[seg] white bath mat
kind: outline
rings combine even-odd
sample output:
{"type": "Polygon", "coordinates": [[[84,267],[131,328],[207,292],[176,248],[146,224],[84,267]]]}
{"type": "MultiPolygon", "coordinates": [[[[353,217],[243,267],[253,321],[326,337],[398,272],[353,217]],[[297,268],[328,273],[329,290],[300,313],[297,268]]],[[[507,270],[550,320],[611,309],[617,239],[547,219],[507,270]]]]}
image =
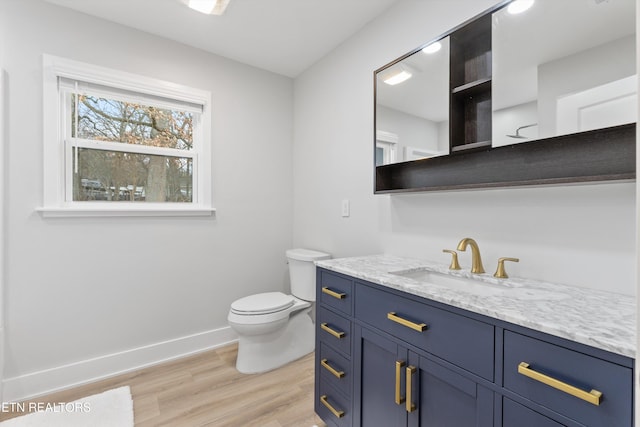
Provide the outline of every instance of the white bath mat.
{"type": "MultiPolygon", "coordinates": [[[[0,423],[0,427],[130,427],[134,427],[133,403],[129,387],[125,386],[99,394],[86,397],[73,402],[63,403],[56,405],[49,405],[41,403],[34,403],[40,411],[32,413],[5,421],[0,423]]],[[[28,409],[29,403],[25,403],[28,409]]]]}

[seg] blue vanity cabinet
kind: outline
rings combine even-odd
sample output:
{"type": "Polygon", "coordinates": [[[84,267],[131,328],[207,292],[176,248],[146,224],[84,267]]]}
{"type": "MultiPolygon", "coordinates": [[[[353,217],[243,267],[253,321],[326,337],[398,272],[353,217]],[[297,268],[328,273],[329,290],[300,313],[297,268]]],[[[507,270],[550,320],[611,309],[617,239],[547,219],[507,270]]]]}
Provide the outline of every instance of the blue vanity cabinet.
{"type": "Polygon", "coordinates": [[[587,426],[631,426],[633,422],[633,375],[632,368],[589,354],[505,329],[504,335],[503,388],[529,401],[532,406],[539,406],[587,426]]]}
{"type": "Polygon", "coordinates": [[[494,423],[494,392],[478,383],[469,377],[453,371],[442,364],[432,359],[421,356],[415,362],[411,361],[411,365],[415,364],[416,369],[414,373],[407,372],[408,377],[412,374],[414,381],[420,381],[412,387],[413,401],[409,405],[415,405],[415,411],[409,414],[409,427],[427,427],[431,426],[452,427],[468,426],[473,427],[492,427],[494,423]]]}
{"type": "Polygon", "coordinates": [[[356,344],[355,357],[360,363],[355,366],[355,379],[354,426],[387,427],[399,426],[419,427],[437,426],[442,427],[493,427],[494,392],[434,361],[409,350],[399,342],[385,337],[364,327],[356,326],[354,337],[356,344]]]}
{"type": "Polygon", "coordinates": [[[492,382],[494,378],[494,326],[426,303],[427,301],[418,297],[408,295],[403,296],[356,281],[355,296],[355,316],[357,320],[395,337],[430,354],[438,357],[492,382]]]}
{"type": "Polygon", "coordinates": [[[425,349],[433,348],[435,352],[449,352],[452,343],[443,341],[457,341],[460,336],[474,342],[473,337],[466,334],[468,328],[488,328],[487,342],[480,344],[477,352],[465,351],[467,357],[456,354],[453,358],[456,362],[493,377],[493,357],[484,358],[483,353],[487,347],[493,355],[493,326],[477,323],[472,319],[457,319],[454,313],[441,313],[439,309],[356,282],[355,292],[354,369],[354,426],[415,427],[493,427],[494,391],[477,383],[475,375],[466,375],[463,370],[453,368],[450,364],[420,348],[424,341],[420,339],[432,332],[426,324],[422,327],[423,319],[434,328],[443,330],[431,336],[425,349]],[[404,334],[389,334],[397,325],[408,330],[406,337],[414,339],[405,341],[404,334]],[[485,362],[470,361],[471,357],[485,362]],[[388,313],[395,313],[389,320],[388,313]]]}
{"type": "Polygon", "coordinates": [[[503,412],[502,427],[564,427],[564,425],[558,422],[552,420],[530,409],[507,398],[504,398],[503,405],[503,412]]]}
{"type": "Polygon", "coordinates": [[[367,328],[356,326],[354,335],[355,347],[354,354],[357,361],[354,365],[354,375],[355,383],[354,392],[355,400],[354,426],[406,426],[408,417],[405,407],[406,397],[406,371],[409,354],[408,350],[394,340],[387,338],[367,328]]]}
{"type": "Polygon", "coordinates": [[[353,297],[353,278],[321,269],[317,269],[316,279],[317,283],[316,296],[317,305],[316,310],[315,398],[314,405],[315,411],[325,422],[329,427],[351,427],[353,423],[353,412],[352,408],[353,386],[352,355],[353,329],[351,316],[353,297]]]}
{"type": "Polygon", "coordinates": [[[323,269],[318,267],[318,301],[316,325],[316,411],[330,427],[631,427],[634,423],[633,402],[634,361],[630,358],[416,296],[412,294],[323,269]]]}

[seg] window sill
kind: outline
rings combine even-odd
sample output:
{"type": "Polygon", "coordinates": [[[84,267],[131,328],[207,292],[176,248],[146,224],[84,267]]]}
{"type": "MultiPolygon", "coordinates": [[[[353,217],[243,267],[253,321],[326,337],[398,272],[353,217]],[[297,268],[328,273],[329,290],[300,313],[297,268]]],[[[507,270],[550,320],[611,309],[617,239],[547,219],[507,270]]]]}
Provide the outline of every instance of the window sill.
{"type": "Polygon", "coordinates": [[[143,205],[119,206],[86,206],[40,207],[35,210],[45,218],[91,217],[182,217],[213,216],[216,210],[212,207],[184,206],[175,207],[177,206],[153,205],[147,204],[143,205]]]}

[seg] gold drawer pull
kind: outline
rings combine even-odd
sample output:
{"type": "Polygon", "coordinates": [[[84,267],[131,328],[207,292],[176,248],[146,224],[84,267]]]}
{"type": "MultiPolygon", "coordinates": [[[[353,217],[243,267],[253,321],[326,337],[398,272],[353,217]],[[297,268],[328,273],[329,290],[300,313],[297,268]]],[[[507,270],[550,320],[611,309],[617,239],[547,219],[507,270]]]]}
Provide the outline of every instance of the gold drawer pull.
{"type": "Polygon", "coordinates": [[[322,287],[322,293],[324,293],[330,296],[341,300],[346,298],[346,294],[344,293],[342,293],[336,292],[327,287],[322,287]]]}
{"type": "Polygon", "coordinates": [[[525,362],[521,362],[518,366],[518,373],[566,393],[595,405],[599,405],[602,397],[602,393],[596,390],[592,390],[589,392],[563,382],[531,369],[529,364],[525,362]]]}
{"type": "Polygon", "coordinates": [[[405,361],[396,361],[396,368],[395,375],[396,373],[395,384],[395,404],[400,405],[405,402],[405,398],[401,396],[401,370],[405,365],[405,361]]]}
{"type": "Polygon", "coordinates": [[[415,404],[412,401],[412,379],[413,375],[416,371],[416,367],[412,366],[408,366],[406,369],[406,411],[410,413],[414,411],[416,408],[415,404]]]}
{"type": "Polygon", "coordinates": [[[424,323],[415,323],[405,319],[397,316],[395,312],[390,312],[387,314],[387,318],[392,321],[414,330],[421,332],[425,331],[427,329],[427,325],[424,323]]]}
{"type": "Polygon", "coordinates": [[[327,370],[333,375],[338,378],[342,378],[345,374],[344,371],[338,371],[332,367],[328,364],[328,360],[326,358],[321,360],[321,366],[327,370]]]}
{"type": "Polygon", "coordinates": [[[321,326],[321,329],[327,332],[333,336],[339,339],[340,339],[344,338],[345,334],[345,332],[341,331],[337,331],[329,327],[327,323],[321,323],[320,328],[321,326]]]}
{"type": "Polygon", "coordinates": [[[327,395],[321,395],[320,400],[323,404],[332,414],[338,418],[342,418],[344,415],[344,411],[338,410],[335,409],[327,400],[327,395]]]}

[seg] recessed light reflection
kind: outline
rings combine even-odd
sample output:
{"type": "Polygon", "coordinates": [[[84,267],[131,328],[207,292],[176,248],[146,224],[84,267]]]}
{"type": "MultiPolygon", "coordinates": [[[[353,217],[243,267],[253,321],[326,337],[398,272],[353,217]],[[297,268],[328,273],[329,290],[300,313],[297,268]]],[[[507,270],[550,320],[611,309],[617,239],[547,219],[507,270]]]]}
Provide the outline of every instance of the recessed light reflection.
{"type": "Polygon", "coordinates": [[[421,50],[427,54],[432,54],[439,51],[441,49],[442,45],[440,42],[435,42],[430,44],[421,50]]]}
{"type": "Polygon", "coordinates": [[[395,85],[403,82],[407,80],[412,77],[411,73],[405,70],[399,70],[399,71],[391,75],[383,80],[385,84],[391,85],[395,85]]]}
{"type": "Polygon", "coordinates": [[[523,12],[527,10],[533,5],[535,0],[516,0],[509,4],[507,11],[511,14],[518,14],[523,12]]]}
{"type": "Polygon", "coordinates": [[[206,14],[211,14],[216,4],[215,0],[188,0],[188,7],[199,12],[206,14]]]}
{"type": "Polygon", "coordinates": [[[180,0],[192,9],[205,14],[220,15],[224,13],[227,6],[230,0],[180,0]]]}

